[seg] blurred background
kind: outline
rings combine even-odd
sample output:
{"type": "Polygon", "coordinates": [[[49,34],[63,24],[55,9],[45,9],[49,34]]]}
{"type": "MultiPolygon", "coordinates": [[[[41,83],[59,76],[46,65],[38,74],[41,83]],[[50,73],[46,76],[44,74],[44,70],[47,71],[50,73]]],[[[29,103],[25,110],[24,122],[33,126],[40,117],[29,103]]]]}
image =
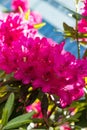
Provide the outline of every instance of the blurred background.
{"type": "MultiPolygon", "coordinates": [[[[75,10],[75,5],[74,1],[76,0],[29,0],[30,2],[30,9],[36,11],[40,13],[43,19],[43,22],[47,23],[46,24],[45,26],[40,29],[39,28],[39,33],[41,36],[45,36],[49,38],[51,38],[55,41],[59,43],[62,43],[60,42],[64,41],[63,27],[63,22],[64,22],[73,27],[75,27],[75,23],[76,23],[75,19],[71,17],[71,12],[66,8],[70,8],[68,9],[75,11],[76,9],[75,10]]],[[[66,41],[65,48],[65,49],[69,51],[77,57],[77,46],[76,42],[71,40],[72,39],[67,38],[65,41],[66,41]]],[[[0,0],[0,5],[3,5],[5,7],[9,10],[11,10],[11,0],[0,0]]],[[[81,57],[83,54],[85,49],[82,45],[81,48],[81,57]]],[[[4,7],[0,6],[1,11],[2,9],[4,7]]],[[[81,3],[79,6],[80,6],[83,4],[81,3]]]]}

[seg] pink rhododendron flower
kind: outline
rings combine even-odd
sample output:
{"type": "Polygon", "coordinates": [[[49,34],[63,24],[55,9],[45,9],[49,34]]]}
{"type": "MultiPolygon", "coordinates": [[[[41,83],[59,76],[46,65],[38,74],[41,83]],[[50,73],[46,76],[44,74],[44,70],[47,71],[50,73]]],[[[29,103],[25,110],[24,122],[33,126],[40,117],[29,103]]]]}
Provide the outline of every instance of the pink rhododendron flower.
{"type": "Polygon", "coordinates": [[[42,118],[43,116],[41,110],[41,105],[40,101],[37,101],[32,104],[26,107],[26,111],[28,112],[35,111],[36,112],[33,116],[33,118],[42,118]]]}
{"type": "Polygon", "coordinates": [[[87,0],[84,0],[84,5],[82,9],[82,14],[83,16],[87,16],[87,0]]]}
{"type": "Polygon", "coordinates": [[[12,42],[18,39],[23,35],[29,37],[34,37],[34,36],[36,33],[37,32],[36,29],[34,29],[32,25],[29,24],[29,21],[25,20],[23,16],[23,15],[16,13],[17,14],[12,13],[10,14],[9,14],[5,20],[0,20],[0,39],[2,42],[3,43],[8,44],[6,45],[11,45],[12,42]]]}
{"type": "Polygon", "coordinates": [[[62,107],[66,107],[68,105],[72,103],[72,101],[76,100],[83,96],[84,95],[84,91],[83,89],[85,85],[84,79],[84,76],[87,76],[87,71],[84,69],[87,68],[87,60],[77,60],[71,53],[67,52],[63,49],[64,44],[63,43],[59,44],[59,45],[50,39],[44,38],[40,39],[39,37],[33,38],[29,38],[22,36],[17,40],[12,42],[11,46],[7,46],[6,44],[0,45],[0,68],[7,72],[8,73],[14,72],[14,76],[17,80],[21,80],[24,84],[32,84],[34,90],[35,89],[40,88],[43,92],[51,94],[55,94],[60,97],[60,102],[62,107]],[[81,72],[79,71],[82,70],[81,72]],[[84,63],[84,67],[83,65],[84,63]]]}
{"type": "Polygon", "coordinates": [[[78,24],[78,26],[79,32],[84,33],[86,33],[87,31],[87,23],[86,18],[85,20],[84,18],[80,20],[78,24]]]}
{"type": "Polygon", "coordinates": [[[3,46],[1,42],[0,41],[0,69],[4,70],[5,71],[7,72],[5,73],[12,73],[16,68],[17,70],[16,62],[17,64],[17,56],[12,53],[14,53],[13,50],[6,45],[4,44],[3,46]],[[9,67],[10,67],[10,68],[9,69],[9,67]]]}
{"type": "Polygon", "coordinates": [[[24,12],[28,11],[29,7],[29,0],[12,0],[12,9],[17,12],[19,12],[19,7],[21,7],[24,12]]]}

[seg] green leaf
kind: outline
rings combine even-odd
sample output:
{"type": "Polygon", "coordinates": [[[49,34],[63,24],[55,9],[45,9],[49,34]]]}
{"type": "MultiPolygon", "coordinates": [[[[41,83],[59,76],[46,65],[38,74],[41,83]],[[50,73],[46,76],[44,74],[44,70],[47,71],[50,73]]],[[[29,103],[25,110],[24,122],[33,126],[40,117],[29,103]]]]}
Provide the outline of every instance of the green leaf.
{"type": "Polygon", "coordinates": [[[42,119],[38,118],[32,118],[32,122],[37,123],[44,123],[44,120],[41,118],[42,119]]]}
{"type": "Polygon", "coordinates": [[[1,121],[2,126],[5,126],[3,125],[7,124],[8,120],[8,115],[7,117],[8,113],[8,111],[5,107],[3,110],[3,113],[1,121]]]}
{"type": "Polygon", "coordinates": [[[72,123],[72,121],[77,122],[80,120],[78,119],[81,115],[81,113],[77,113],[73,116],[71,116],[71,117],[66,119],[67,121],[71,121],[72,123]]]}
{"type": "Polygon", "coordinates": [[[44,94],[41,102],[41,107],[43,115],[44,117],[46,115],[47,116],[48,104],[48,99],[46,94],[44,94]]]}
{"type": "Polygon", "coordinates": [[[66,37],[70,37],[74,39],[78,38],[77,37],[77,32],[74,28],[70,26],[65,23],[63,23],[64,30],[65,36],[66,37]]]}
{"type": "MultiPolygon", "coordinates": [[[[62,3],[58,2],[63,8],[69,11],[72,15],[72,17],[78,20],[81,20],[79,19],[83,18],[87,19],[87,16],[84,16],[72,10],[67,7],[61,2],[62,3]]],[[[77,0],[77,2],[78,2],[78,1],[77,0]]]]}
{"type": "Polygon", "coordinates": [[[10,130],[11,129],[12,130],[14,128],[19,128],[19,127],[31,122],[32,122],[31,116],[32,117],[34,113],[35,115],[35,112],[33,110],[32,112],[21,115],[15,118],[8,122],[6,126],[4,126],[3,130],[10,130]]]}
{"type": "Polygon", "coordinates": [[[21,121],[10,123],[12,124],[8,124],[2,129],[5,130],[13,130],[15,128],[19,128],[19,127],[24,125],[27,124],[31,123],[32,121],[33,120],[28,120],[30,119],[26,120],[19,122],[21,121]]]}
{"type": "Polygon", "coordinates": [[[3,110],[2,119],[2,124],[3,126],[7,124],[9,118],[12,112],[14,103],[14,93],[11,93],[7,101],[3,110]]]}
{"type": "Polygon", "coordinates": [[[87,108],[81,112],[81,115],[79,119],[79,122],[76,123],[76,125],[80,125],[78,126],[85,128],[83,127],[87,127],[87,108]]]}
{"type": "Polygon", "coordinates": [[[4,97],[7,93],[8,90],[7,86],[1,86],[0,89],[0,98],[4,97]]]}
{"type": "MultiPolygon", "coordinates": [[[[2,117],[3,109],[5,105],[5,103],[1,103],[3,104],[0,104],[0,120],[2,117]]],[[[0,122],[1,124],[1,119],[0,122]]]]}
{"type": "Polygon", "coordinates": [[[72,27],[67,24],[64,22],[63,25],[65,36],[65,38],[69,37],[73,39],[78,39],[78,40],[82,46],[83,43],[83,45],[87,45],[87,42],[84,42],[80,41],[84,38],[87,38],[87,33],[80,33],[72,27]]]}
{"type": "Polygon", "coordinates": [[[46,94],[43,94],[43,97],[41,101],[41,109],[43,116],[44,119],[47,125],[49,126],[48,119],[47,121],[48,117],[47,115],[48,105],[48,99],[46,94]]]}

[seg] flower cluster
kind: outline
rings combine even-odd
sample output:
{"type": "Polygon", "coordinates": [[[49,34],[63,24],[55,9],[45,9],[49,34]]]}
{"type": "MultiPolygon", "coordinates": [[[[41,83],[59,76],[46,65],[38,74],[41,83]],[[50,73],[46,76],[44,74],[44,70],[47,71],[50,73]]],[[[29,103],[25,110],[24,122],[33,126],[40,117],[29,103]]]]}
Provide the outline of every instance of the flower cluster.
{"type": "Polygon", "coordinates": [[[23,15],[16,13],[17,14],[11,13],[10,15],[9,13],[5,19],[0,21],[0,38],[1,42],[6,44],[9,45],[13,42],[11,41],[15,41],[16,40],[23,35],[23,36],[32,37],[34,36],[37,31],[35,30],[37,29],[34,29],[33,25],[30,25],[29,21],[25,20],[23,16],[23,15]]]}
{"type": "MultiPolygon", "coordinates": [[[[20,80],[25,84],[31,84],[34,90],[40,88],[43,92],[57,95],[59,98],[61,106],[65,107],[73,102],[72,101],[76,100],[83,96],[84,94],[84,87],[85,85],[84,78],[87,74],[86,67],[87,69],[87,63],[86,59],[81,60],[76,59],[71,53],[64,50],[64,43],[59,44],[55,42],[50,39],[44,37],[40,39],[40,38],[35,36],[37,30],[36,29],[35,30],[33,25],[36,23],[40,22],[41,19],[37,20],[34,16],[35,19],[33,19],[33,12],[29,20],[24,19],[24,15],[19,13],[9,13],[6,18],[0,20],[0,69],[4,70],[7,73],[14,73],[14,75],[15,79],[20,80]]],[[[18,6],[15,3],[16,7],[18,6]]],[[[25,10],[23,6],[22,8],[25,10]]]]}
{"type": "Polygon", "coordinates": [[[12,42],[12,45],[10,46],[6,46],[4,43],[3,47],[0,48],[0,68],[4,70],[8,73],[14,72],[14,77],[18,80],[23,80],[21,81],[25,84],[32,84],[33,88],[34,89],[41,88],[42,91],[46,93],[53,94],[55,94],[59,96],[62,107],[64,107],[70,104],[72,101],[77,99],[81,97],[84,93],[83,88],[85,84],[84,83],[83,77],[86,75],[85,70],[85,68],[83,68],[84,61],[85,63],[85,67],[87,67],[87,64],[85,60],[81,62],[81,61],[75,59],[75,58],[71,53],[67,52],[63,49],[64,43],[59,44],[59,45],[51,40],[51,39],[44,38],[40,39],[39,37],[33,38],[29,38],[22,36],[24,37],[21,37],[17,40],[12,42]],[[81,73],[80,71],[81,69],[81,73]]]}
{"type": "MultiPolygon", "coordinates": [[[[29,0],[12,0],[11,6],[12,10],[9,12],[0,12],[0,91],[0,95],[1,113],[0,111],[1,116],[0,123],[1,129],[17,129],[21,128],[29,130],[32,129],[54,129],[67,130],[85,128],[87,120],[84,115],[87,111],[87,102],[86,104],[87,98],[87,48],[84,52],[83,56],[79,54],[83,51],[80,44],[84,44],[84,47],[86,47],[87,41],[87,19],[86,21],[87,13],[87,0],[83,0],[85,6],[81,8],[82,12],[82,16],[78,14],[78,18],[76,17],[76,28],[73,28],[65,23],[64,24],[64,34],[65,32],[64,38],[61,43],[56,42],[49,38],[41,36],[38,32],[37,28],[38,29],[45,25],[45,23],[41,23],[42,19],[41,15],[35,11],[30,11],[29,6],[29,0]],[[69,51],[65,49],[66,47],[66,38],[70,37],[75,40],[74,44],[77,44],[78,58],[69,51]],[[16,118],[22,119],[15,124],[16,118]],[[6,109],[7,111],[6,113],[2,110],[6,109]],[[9,114],[10,110],[14,114],[10,113],[10,117],[9,114]],[[6,123],[2,118],[5,117],[6,123]],[[12,106],[9,108],[9,104],[12,106]],[[79,17],[81,19],[78,21],[79,17]],[[67,34],[68,31],[70,35],[67,34]],[[21,126],[21,121],[23,122],[21,126]],[[84,120],[83,121],[83,116],[84,116],[84,120]]],[[[81,2],[78,0],[75,2],[78,13],[78,4],[81,2]]],[[[60,38],[60,35],[56,36],[60,38]]]]}

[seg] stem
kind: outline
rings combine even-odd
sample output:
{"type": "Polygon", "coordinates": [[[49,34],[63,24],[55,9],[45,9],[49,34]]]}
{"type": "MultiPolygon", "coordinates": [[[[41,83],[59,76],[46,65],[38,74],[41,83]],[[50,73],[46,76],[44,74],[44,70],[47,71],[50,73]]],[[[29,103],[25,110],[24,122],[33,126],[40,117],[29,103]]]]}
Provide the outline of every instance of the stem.
{"type": "Polygon", "coordinates": [[[78,55],[78,59],[80,59],[80,46],[78,34],[78,2],[75,2],[76,12],[77,16],[76,14],[76,33],[77,31],[76,36],[77,40],[76,38],[77,43],[78,55]]]}

